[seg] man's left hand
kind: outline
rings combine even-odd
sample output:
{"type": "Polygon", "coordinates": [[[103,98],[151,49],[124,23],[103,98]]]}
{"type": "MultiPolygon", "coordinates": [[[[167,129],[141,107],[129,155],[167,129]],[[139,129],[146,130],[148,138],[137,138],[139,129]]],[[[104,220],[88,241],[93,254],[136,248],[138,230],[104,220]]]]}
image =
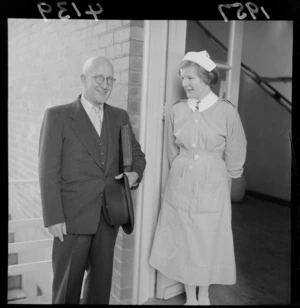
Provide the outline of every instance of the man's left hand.
{"type": "MultiPolygon", "coordinates": [[[[135,185],[138,179],[138,174],[135,172],[125,172],[126,176],[127,175],[129,183],[130,188],[137,185],[135,185]]],[[[121,179],[123,177],[123,173],[118,175],[114,178],[117,179],[121,179]]]]}

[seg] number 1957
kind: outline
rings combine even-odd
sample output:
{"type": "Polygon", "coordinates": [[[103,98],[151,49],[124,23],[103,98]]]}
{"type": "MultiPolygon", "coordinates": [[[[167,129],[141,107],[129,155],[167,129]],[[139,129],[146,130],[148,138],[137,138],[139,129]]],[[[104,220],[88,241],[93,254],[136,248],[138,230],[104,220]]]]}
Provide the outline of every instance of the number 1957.
{"type": "MultiPolygon", "coordinates": [[[[229,21],[223,11],[223,7],[224,8],[230,9],[232,7],[239,8],[237,11],[237,16],[239,19],[243,19],[247,17],[247,15],[245,12],[241,13],[243,11],[244,7],[245,6],[241,3],[236,2],[238,3],[227,4],[219,4],[218,9],[224,19],[225,22],[229,21]]],[[[255,13],[256,15],[259,11],[259,9],[257,5],[251,2],[246,2],[245,5],[253,19],[256,20],[256,18],[255,13]]],[[[270,19],[269,15],[267,13],[263,7],[261,5],[260,9],[266,17],[268,19],[270,19]]]]}

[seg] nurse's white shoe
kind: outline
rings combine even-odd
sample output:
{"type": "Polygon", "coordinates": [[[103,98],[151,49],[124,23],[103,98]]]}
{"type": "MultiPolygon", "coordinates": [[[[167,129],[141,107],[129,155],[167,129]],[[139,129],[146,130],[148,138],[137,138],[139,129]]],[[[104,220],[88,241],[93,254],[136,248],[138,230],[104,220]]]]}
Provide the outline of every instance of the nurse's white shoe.
{"type": "Polygon", "coordinates": [[[195,300],[187,300],[185,304],[183,304],[189,306],[198,305],[196,298],[195,300]]]}
{"type": "Polygon", "coordinates": [[[210,301],[208,296],[199,296],[198,299],[198,305],[208,306],[210,305],[210,301]]]}

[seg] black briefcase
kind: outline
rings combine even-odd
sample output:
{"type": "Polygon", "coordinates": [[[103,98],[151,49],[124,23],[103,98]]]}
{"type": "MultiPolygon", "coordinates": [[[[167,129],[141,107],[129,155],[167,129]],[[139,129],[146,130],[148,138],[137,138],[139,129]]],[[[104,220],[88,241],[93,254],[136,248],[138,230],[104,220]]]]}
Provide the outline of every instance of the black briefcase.
{"type": "MultiPolygon", "coordinates": [[[[128,178],[125,173],[124,173],[122,178],[118,180],[114,179],[113,181],[106,184],[104,193],[105,199],[103,210],[104,215],[108,223],[112,225],[117,225],[121,226],[125,233],[131,234],[134,228],[134,212],[132,198],[128,178]]],[[[128,172],[131,170],[132,160],[132,146],[131,142],[130,129],[128,124],[121,127],[120,150],[122,154],[122,158],[123,172],[128,172]]]]}

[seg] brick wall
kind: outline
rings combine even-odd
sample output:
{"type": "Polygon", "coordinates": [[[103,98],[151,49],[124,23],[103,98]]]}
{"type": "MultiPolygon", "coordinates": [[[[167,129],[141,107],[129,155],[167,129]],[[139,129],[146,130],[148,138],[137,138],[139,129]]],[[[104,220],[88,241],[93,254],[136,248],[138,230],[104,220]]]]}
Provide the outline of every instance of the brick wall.
{"type": "MultiPolygon", "coordinates": [[[[111,60],[114,66],[116,83],[108,103],[128,110],[135,135],[139,140],[142,69],[143,43],[143,21],[117,20],[52,20],[8,19],[8,52],[9,76],[8,80],[9,90],[8,120],[9,146],[9,180],[32,179],[37,179],[38,153],[38,142],[40,129],[45,109],[51,106],[68,103],[74,100],[81,92],[80,72],[84,63],[90,56],[105,56],[111,60]]],[[[134,235],[128,236],[121,230],[118,235],[116,247],[111,302],[116,303],[131,303],[132,287],[132,270],[134,235]]],[[[9,192],[9,208],[18,207],[24,208],[31,206],[40,210],[40,199],[38,183],[31,183],[30,189],[24,184],[10,185],[9,192]]]]}

